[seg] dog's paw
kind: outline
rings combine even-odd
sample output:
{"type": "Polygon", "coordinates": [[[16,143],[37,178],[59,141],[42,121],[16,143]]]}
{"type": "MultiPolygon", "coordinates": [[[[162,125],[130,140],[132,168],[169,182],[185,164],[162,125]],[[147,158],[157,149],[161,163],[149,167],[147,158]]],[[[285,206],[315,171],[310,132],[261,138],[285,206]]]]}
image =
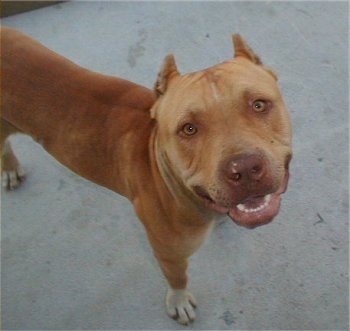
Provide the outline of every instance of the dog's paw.
{"type": "Polygon", "coordinates": [[[196,301],[194,297],[187,289],[179,290],[169,288],[167,294],[166,298],[166,302],[167,312],[169,316],[176,320],[183,325],[187,325],[194,321],[196,316],[195,311],[196,305],[196,301]]]}
{"type": "Polygon", "coordinates": [[[2,182],[2,186],[9,190],[12,190],[18,187],[24,179],[25,177],[25,173],[21,167],[22,166],[17,166],[16,169],[12,170],[3,170],[2,173],[2,179],[1,177],[2,182]]]}

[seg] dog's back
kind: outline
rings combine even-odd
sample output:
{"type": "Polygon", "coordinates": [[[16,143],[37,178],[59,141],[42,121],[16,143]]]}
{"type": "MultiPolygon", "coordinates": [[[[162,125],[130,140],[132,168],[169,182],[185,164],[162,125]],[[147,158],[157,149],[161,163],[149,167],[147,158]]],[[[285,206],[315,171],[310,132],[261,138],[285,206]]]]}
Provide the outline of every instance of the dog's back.
{"type": "MultiPolygon", "coordinates": [[[[107,177],[115,160],[101,160],[101,157],[112,157],[114,153],[107,153],[100,151],[107,146],[106,140],[113,140],[113,136],[123,136],[120,132],[130,130],[130,123],[137,126],[139,122],[147,126],[150,121],[149,111],[155,100],[155,94],[150,90],[144,87],[120,78],[100,74],[83,68],[50,50],[35,40],[11,28],[1,27],[1,114],[2,118],[1,141],[4,146],[2,171],[12,173],[18,165],[9,143],[4,143],[8,135],[18,131],[28,134],[38,141],[54,156],[62,163],[85,177],[102,185],[111,187],[107,177]],[[100,173],[100,164],[105,164],[104,174],[100,173]],[[69,149],[73,149],[76,153],[65,153],[69,149]]],[[[11,188],[11,183],[5,184],[11,188]]]]}

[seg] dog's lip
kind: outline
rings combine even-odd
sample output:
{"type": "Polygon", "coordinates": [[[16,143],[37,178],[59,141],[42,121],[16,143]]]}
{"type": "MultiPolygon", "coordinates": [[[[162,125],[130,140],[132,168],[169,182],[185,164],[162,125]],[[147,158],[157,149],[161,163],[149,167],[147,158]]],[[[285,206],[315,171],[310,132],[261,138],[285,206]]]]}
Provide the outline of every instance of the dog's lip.
{"type": "Polygon", "coordinates": [[[244,204],[239,204],[229,209],[227,214],[233,221],[239,225],[252,229],[258,226],[264,225],[272,221],[277,214],[279,210],[281,201],[281,194],[275,193],[273,194],[269,194],[263,197],[253,198],[249,200],[244,204]]]}
{"type": "Polygon", "coordinates": [[[202,199],[207,207],[221,214],[226,214],[237,224],[251,229],[268,223],[272,221],[279,211],[281,200],[281,195],[286,191],[288,183],[289,175],[288,171],[286,171],[285,177],[281,186],[275,193],[268,193],[265,195],[252,196],[239,203],[228,206],[223,206],[213,200],[210,196],[203,188],[199,187],[194,188],[195,193],[202,199]]]}

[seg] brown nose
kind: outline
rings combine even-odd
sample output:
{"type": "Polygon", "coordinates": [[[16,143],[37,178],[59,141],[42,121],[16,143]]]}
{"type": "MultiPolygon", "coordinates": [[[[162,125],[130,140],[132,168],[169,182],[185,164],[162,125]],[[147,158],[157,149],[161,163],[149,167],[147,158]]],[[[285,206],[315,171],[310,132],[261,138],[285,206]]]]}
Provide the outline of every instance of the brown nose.
{"type": "Polygon", "coordinates": [[[254,154],[241,154],[236,156],[229,160],[227,165],[226,172],[227,179],[232,183],[236,185],[247,185],[255,183],[260,181],[265,174],[265,165],[263,160],[261,156],[254,154]]]}

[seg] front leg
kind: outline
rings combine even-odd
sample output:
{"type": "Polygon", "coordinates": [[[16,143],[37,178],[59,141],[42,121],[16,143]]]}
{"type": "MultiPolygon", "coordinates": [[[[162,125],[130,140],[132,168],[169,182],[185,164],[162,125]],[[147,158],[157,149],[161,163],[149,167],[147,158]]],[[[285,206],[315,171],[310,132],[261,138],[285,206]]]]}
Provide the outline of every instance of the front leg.
{"type": "MultiPolygon", "coordinates": [[[[148,193],[148,200],[142,204],[142,200],[134,199],[134,206],[140,218],[144,222],[148,237],[159,265],[167,281],[169,286],[166,297],[166,308],[168,315],[182,324],[187,325],[194,321],[196,316],[195,309],[197,304],[194,297],[187,287],[188,283],[187,271],[188,263],[188,259],[201,245],[210,232],[214,223],[209,219],[204,221],[202,218],[188,217],[191,211],[185,210],[181,210],[181,206],[173,211],[173,216],[171,220],[165,215],[159,212],[159,200],[148,193]],[[186,221],[178,221],[182,219],[186,219],[186,221]],[[158,211],[152,213],[149,211],[158,211]]],[[[167,205],[172,206],[173,201],[169,201],[167,205]]]]}
{"type": "Polygon", "coordinates": [[[167,292],[166,301],[166,306],[168,315],[176,320],[182,324],[187,325],[194,321],[196,316],[195,311],[196,305],[196,301],[194,297],[191,292],[187,289],[173,289],[169,287],[167,292]]]}
{"type": "Polygon", "coordinates": [[[188,263],[186,258],[171,258],[158,255],[160,254],[155,254],[158,260],[160,266],[168,282],[169,286],[166,297],[166,307],[168,315],[182,324],[187,325],[194,321],[195,317],[196,300],[192,294],[187,288],[187,269],[188,263]]]}

